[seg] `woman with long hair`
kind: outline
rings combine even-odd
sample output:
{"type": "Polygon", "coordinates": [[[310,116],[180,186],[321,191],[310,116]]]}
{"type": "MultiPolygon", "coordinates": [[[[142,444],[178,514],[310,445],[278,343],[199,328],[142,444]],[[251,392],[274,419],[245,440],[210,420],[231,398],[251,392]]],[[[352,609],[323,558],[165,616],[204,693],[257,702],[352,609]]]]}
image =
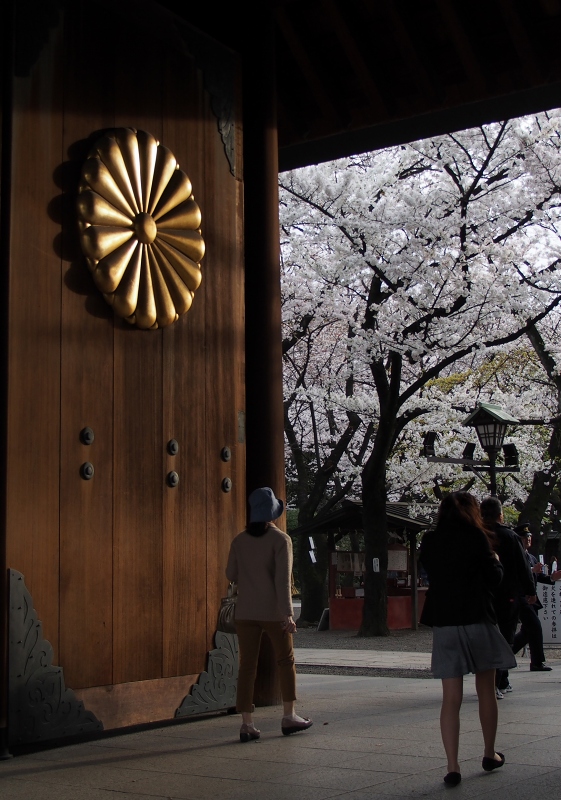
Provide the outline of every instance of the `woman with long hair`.
{"type": "Polygon", "coordinates": [[[308,729],[313,724],[310,719],[301,717],[295,713],[296,690],[296,677],[292,636],[296,629],[293,614],[291,588],[292,560],[292,543],[290,537],[273,524],[283,512],[284,502],[277,499],[269,486],[254,490],[249,496],[250,516],[246,528],[232,540],[226,572],[228,579],[237,583],[238,589],[235,618],[239,647],[239,667],[236,708],[243,715],[239,741],[246,742],[260,738],[260,732],[253,723],[253,696],[261,638],[264,631],[269,637],[276,655],[284,709],[281,724],[282,734],[287,735],[308,729]]]}
{"type": "Polygon", "coordinates": [[[463,675],[474,672],[484,746],[482,767],[486,772],[501,767],[505,761],[504,755],[495,751],[498,712],[495,691],[495,669],[508,669],[516,665],[511,649],[498,630],[491,594],[502,580],[503,569],[493,549],[491,534],[485,530],[476,498],[466,492],[452,492],[442,500],[435,530],[426,533],[421,544],[420,559],[428,575],[429,585],[421,622],[433,628],[432,670],[434,677],[442,680],[443,697],[440,718],[441,733],[448,764],[448,772],[444,778],[446,785],[455,786],[462,780],[458,758],[461,705],[463,697],[463,675]]]}

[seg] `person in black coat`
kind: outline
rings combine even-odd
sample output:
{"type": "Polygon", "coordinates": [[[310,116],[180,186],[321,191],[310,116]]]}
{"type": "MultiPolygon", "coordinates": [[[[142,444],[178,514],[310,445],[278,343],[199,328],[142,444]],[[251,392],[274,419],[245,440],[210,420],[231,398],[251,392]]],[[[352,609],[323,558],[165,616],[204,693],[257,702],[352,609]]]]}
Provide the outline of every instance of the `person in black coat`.
{"type": "Polygon", "coordinates": [[[428,576],[429,586],[420,622],[433,628],[432,670],[434,677],[442,680],[443,698],[440,719],[441,732],[449,770],[443,781],[449,785],[457,785],[461,779],[458,757],[459,743],[460,711],[463,695],[463,675],[474,672],[484,744],[483,769],[488,771],[504,765],[504,756],[494,750],[497,725],[497,703],[495,693],[495,670],[515,666],[515,660],[510,647],[498,630],[493,603],[493,591],[501,584],[503,568],[491,545],[489,537],[484,528],[477,500],[467,492],[455,492],[446,496],[440,507],[436,529],[425,534],[421,543],[420,560],[428,576]]]}
{"type": "MultiPolygon", "coordinates": [[[[506,641],[512,646],[518,622],[521,598],[527,596],[530,603],[535,601],[535,584],[519,538],[514,531],[504,524],[502,505],[497,497],[493,496],[484,499],[481,503],[481,513],[486,527],[493,532],[496,539],[495,548],[504,570],[504,577],[502,583],[495,592],[494,604],[499,628],[506,641]]],[[[497,697],[501,699],[503,691],[511,691],[508,670],[499,670],[496,676],[497,697]]]]}
{"type": "MultiPolygon", "coordinates": [[[[551,667],[545,666],[545,655],[543,647],[543,634],[538,612],[543,606],[537,598],[534,603],[530,603],[526,597],[521,597],[519,604],[519,616],[521,627],[514,637],[512,648],[515,654],[528,644],[530,652],[530,671],[551,671],[551,667]]],[[[561,579],[561,571],[554,572],[549,576],[543,574],[543,566],[528,550],[532,542],[532,535],[528,524],[523,523],[514,528],[521,540],[529,567],[533,576],[534,583],[538,582],[553,585],[556,581],[561,579]]]]}

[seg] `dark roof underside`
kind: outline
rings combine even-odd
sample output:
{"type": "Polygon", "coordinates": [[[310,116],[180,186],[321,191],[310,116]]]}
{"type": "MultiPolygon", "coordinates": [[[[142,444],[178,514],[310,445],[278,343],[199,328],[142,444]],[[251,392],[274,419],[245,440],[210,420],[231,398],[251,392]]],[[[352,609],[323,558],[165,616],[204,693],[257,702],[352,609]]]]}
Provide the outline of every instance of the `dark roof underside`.
{"type": "MultiPolygon", "coordinates": [[[[511,117],[561,106],[561,0],[263,0],[273,9],[276,48],[280,170],[285,170],[511,117]]],[[[242,54],[253,45],[260,32],[254,3],[242,0],[230,8],[210,2],[199,8],[178,0],[161,3],[242,54]]]]}
{"type": "MultiPolygon", "coordinates": [[[[341,507],[324,515],[320,515],[309,522],[291,531],[292,535],[298,535],[325,534],[334,532],[343,533],[363,530],[362,504],[351,501],[344,501],[341,507]]],[[[390,531],[418,533],[433,526],[436,518],[438,506],[424,506],[424,515],[418,514],[413,516],[411,512],[412,508],[411,504],[402,502],[386,502],[386,509],[387,524],[390,531]]]]}
{"type": "Polygon", "coordinates": [[[353,154],[561,105],[561,4],[554,0],[295,0],[280,4],[276,11],[277,37],[279,139],[281,170],[353,154]]]}

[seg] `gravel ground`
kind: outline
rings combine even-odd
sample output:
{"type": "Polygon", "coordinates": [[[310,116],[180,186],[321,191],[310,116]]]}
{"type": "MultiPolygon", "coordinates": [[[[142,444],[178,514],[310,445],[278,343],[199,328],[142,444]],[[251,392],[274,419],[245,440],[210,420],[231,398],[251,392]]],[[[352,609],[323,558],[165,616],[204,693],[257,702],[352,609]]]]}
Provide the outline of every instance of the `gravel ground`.
{"type": "Polygon", "coordinates": [[[314,627],[299,627],[294,639],[294,647],[299,648],[340,649],[415,652],[431,652],[432,644],[432,630],[424,627],[416,631],[410,630],[391,631],[388,637],[370,637],[366,638],[358,637],[355,631],[319,631],[314,627]]]}
{"type": "MultiPolygon", "coordinates": [[[[366,638],[358,637],[355,631],[317,631],[315,627],[299,626],[294,640],[296,648],[321,648],[390,651],[415,652],[431,652],[432,644],[432,629],[422,626],[416,631],[408,630],[391,631],[389,636],[366,638]]],[[[561,647],[545,645],[545,653],[548,661],[561,660],[561,647]]]]}
{"type": "MultiPolygon", "coordinates": [[[[407,630],[391,631],[389,637],[360,638],[355,631],[317,631],[316,627],[302,624],[295,635],[294,644],[296,648],[341,649],[408,652],[432,652],[432,629],[422,626],[417,631],[407,630]]],[[[375,668],[327,667],[298,665],[298,672],[304,674],[321,674],[359,676],[426,678],[429,673],[423,670],[405,669],[395,669],[387,670],[375,668]]],[[[552,664],[561,662],[561,648],[546,646],[545,651],[547,661],[552,664]]]]}
{"type": "MultiPolygon", "coordinates": [[[[337,649],[415,652],[432,652],[432,632],[430,628],[423,627],[416,631],[410,630],[391,631],[388,637],[358,638],[356,631],[318,631],[315,625],[300,624],[293,640],[295,648],[337,649]]],[[[302,674],[320,674],[348,676],[426,678],[428,674],[426,670],[369,668],[298,665],[297,671],[302,674]]],[[[298,622],[299,607],[295,607],[295,618],[298,622]]]]}
{"type": "Polygon", "coordinates": [[[432,677],[429,670],[402,669],[398,668],[393,669],[373,668],[305,665],[297,665],[297,674],[303,674],[326,675],[335,675],[355,677],[360,676],[370,677],[415,678],[423,678],[432,677]]]}

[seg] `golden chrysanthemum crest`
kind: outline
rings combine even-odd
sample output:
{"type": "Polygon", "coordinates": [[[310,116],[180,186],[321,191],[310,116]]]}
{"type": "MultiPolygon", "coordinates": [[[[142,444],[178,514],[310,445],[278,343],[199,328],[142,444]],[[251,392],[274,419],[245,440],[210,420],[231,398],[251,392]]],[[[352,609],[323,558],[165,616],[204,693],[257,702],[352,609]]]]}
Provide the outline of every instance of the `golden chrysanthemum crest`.
{"type": "Polygon", "coordinates": [[[179,167],[171,151],[159,143],[150,133],[132,128],[118,128],[97,141],[82,169],[77,203],[81,245],[96,284],[117,315],[142,329],[154,329],[170,325],[191,307],[194,295],[201,282],[200,264],[205,248],[200,228],[201,212],[193,197],[190,179],[179,167]]]}

